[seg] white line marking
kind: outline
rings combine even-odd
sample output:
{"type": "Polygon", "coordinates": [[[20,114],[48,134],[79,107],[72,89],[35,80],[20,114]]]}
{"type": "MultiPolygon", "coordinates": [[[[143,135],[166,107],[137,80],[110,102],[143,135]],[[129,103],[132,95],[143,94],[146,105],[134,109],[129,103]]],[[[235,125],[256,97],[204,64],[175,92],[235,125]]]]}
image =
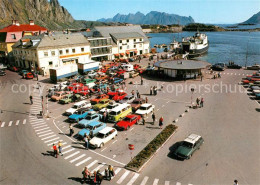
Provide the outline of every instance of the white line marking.
{"type": "Polygon", "coordinates": [[[150,177],[145,176],[143,180],[140,185],[145,185],[149,178],[150,177]]]}
{"type": "Polygon", "coordinates": [[[179,182],[177,182],[176,185],[181,185],[181,183],[179,182]]]}
{"type": "Polygon", "coordinates": [[[229,75],[229,73],[226,74],[229,75]]]}
{"type": "Polygon", "coordinates": [[[236,74],[237,73],[233,74],[236,75],[236,74]]]}
{"type": "Polygon", "coordinates": [[[90,160],[92,158],[90,157],[89,157],[85,159],[75,165],[76,166],[78,166],[90,160]]]}
{"type": "Polygon", "coordinates": [[[92,167],[92,166],[98,162],[98,160],[96,160],[94,161],[87,166],[88,169],[92,167]]]}
{"type": "Polygon", "coordinates": [[[36,134],[40,134],[52,131],[53,130],[47,130],[45,131],[39,132],[36,134]]]}
{"type": "Polygon", "coordinates": [[[57,135],[55,134],[41,139],[41,140],[45,140],[49,138],[55,137],[57,135]]]}
{"type": "Polygon", "coordinates": [[[105,165],[100,164],[102,165],[97,166],[96,168],[91,171],[91,173],[94,173],[92,172],[97,171],[103,167],[105,165]]]}
{"type": "Polygon", "coordinates": [[[131,131],[135,128],[133,127],[129,130],[131,131]]]}
{"type": "Polygon", "coordinates": [[[233,75],[233,73],[230,74],[233,75]]]}
{"type": "Polygon", "coordinates": [[[45,122],[43,123],[37,124],[33,124],[32,127],[36,128],[37,126],[47,124],[45,122]]]}
{"type": "Polygon", "coordinates": [[[79,156],[78,157],[73,159],[73,160],[70,161],[70,163],[72,163],[80,159],[80,158],[84,158],[82,157],[86,156],[86,154],[83,154],[79,156]]]}
{"type": "MultiPolygon", "coordinates": [[[[117,168],[115,171],[115,175],[117,175],[121,170],[121,168],[117,168]]],[[[112,179],[116,176],[114,176],[110,179],[112,179]]]]}
{"type": "Polygon", "coordinates": [[[68,146],[62,147],[62,150],[66,149],[72,146],[70,145],[66,145],[68,146]]]}
{"type": "Polygon", "coordinates": [[[2,122],[1,127],[4,127],[5,123],[6,122],[2,122]]]}
{"type": "Polygon", "coordinates": [[[125,172],[120,178],[117,182],[117,184],[121,184],[130,172],[131,171],[126,170],[125,172]]]}
{"type": "Polygon", "coordinates": [[[52,139],[51,139],[44,142],[45,143],[46,143],[59,139],[59,137],[57,137],[52,139]]]}
{"type": "Polygon", "coordinates": [[[42,123],[47,123],[44,121],[37,121],[39,122],[34,122],[32,123],[31,121],[31,125],[36,125],[42,123]]]}
{"type": "MultiPolygon", "coordinates": [[[[71,149],[64,152],[62,153],[64,154],[68,153],[76,149],[74,148],[71,149]]],[[[63,149],[64,149],[64,148],[63,147],[63,149]]]]}
{"type": "Polygon", "coordinates": [[[113,144],[118,141],[116,140],[113,142],[111,143],[113,144]]]}
{"type": "Polygon", "coordinates": [[[50,133],[43,134],[38,136],[39,137],[41,137],[55,133],[53,132],[48,132],[50,133]]]}
{"type": "Polygon", "coordinates": [[[162,105],[163,108],[165,105],[162,105]]]}
{"type": "Polygon", "coordinates": [[[46,127],[48,125],[46,124],[40,126],[34,127],[34,129],[43,128],[41,127],[46,127]]]}
{"type": "Polygon", "coordinates": [[[139,176],[139,174],[138,173],[134,173],[134,175],[131,179],[127,184],[128,185],[132,185],[136,180],[139,176]]]}
{"type": "Polygon", "coordinates": [[[160,109],[157,109],[158,112],[160,109]]]}
{"type": "Polygon", "coordinates": [[[117,157],[115,156],[117,155],[113,155],[113,158],[117,157]]]}
{"type": "Polygon", "coordinates": [[[246,74],[241,74],[244,76],[246,74]]]}
{"type": "Polygon", "coordinates": [[[170,181],[165,181],[165,185],[170,185],[170,181]]]}
{"type": "Polygon", "coordinates": [[[227,73],[222,73],[225,75],[227,73]]]}
{"type": "Polygon", "coordinates": [[[8,126],[11,126],[13,122],[14,121],[10,121],[8,126]]]}
{"type": "Polygon", "coordinates": [[[102,149],[101,152],[105,150],[107,147],[106,147],[102,149]]]}
{"type": "Polygon", "coordinates": [[[60,141],[64,141],[62,140],[57,140],[57,141],[49,143],[49,144],[46,145],[48,146],[52,146],[50,145],[56,144],[60,141]]]}
{"type": "Polygon", "coordinates": [[[20,120],[17,120],[16,123],[16,125],[19,125],[20,120]]]}
{"type": "Polygon", "coordinates": [[[153,183],[153,185],[157,185],[159,181],[159,179],[155,179],[153,183]]]}
{"type": "Polygon", "coordinates": [[[46,128],[35,130],[35,132],[37,132],[43,130],[49,129],[49,127],[46,127],[46,128]]]}
{"type": "Polygon", "coordinates": [[[76,151],[76,152],[64,158],[64,159],[68,159],[78,154],[79,152],[80,154],[80,151],[76,151]]]}

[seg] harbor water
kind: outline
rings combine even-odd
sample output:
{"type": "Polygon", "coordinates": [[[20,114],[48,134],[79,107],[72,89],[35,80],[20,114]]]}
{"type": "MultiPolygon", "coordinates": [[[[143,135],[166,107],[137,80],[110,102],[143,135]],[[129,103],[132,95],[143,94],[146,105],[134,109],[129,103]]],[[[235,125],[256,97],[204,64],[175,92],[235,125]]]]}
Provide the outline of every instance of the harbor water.
{"type": "MultiPolygon", "coordinates": [[[[196,58],[197,59],[206,61],[213,64],[219,62],[229,63],[227,61],[233,61],[237,64],[245,66],[247,60],[247,66],[256,64],[260,64],[260,32],[233,32],[202,32],[207,34],[209,42],[209,48],[208,52],[203,56],[196,58]]],[[[196,32],[183,32],[179,33],[151,33],[146,35],[149,36],[151,48],[153,48],[155,44],[165,44],[169,45],[174,39],[180,42],[183,37],[193,36],[196,32]]],[[[163,48],[157,49],[157,53],[163,51],[163,48]]]]}

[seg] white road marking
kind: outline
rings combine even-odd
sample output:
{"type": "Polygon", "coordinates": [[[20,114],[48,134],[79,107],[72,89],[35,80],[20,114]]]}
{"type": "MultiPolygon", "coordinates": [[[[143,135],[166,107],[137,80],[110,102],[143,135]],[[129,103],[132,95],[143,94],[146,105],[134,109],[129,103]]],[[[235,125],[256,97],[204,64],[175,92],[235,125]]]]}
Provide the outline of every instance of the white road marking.
{"type": "Polygon", "coordinates": [[[62,147],[62,150],[66,149],[72,146],[70,145],[66,145],[68,146],[62,147]]]}
{"type": "Polygon", "coordinates": [[[120,178],[117,182],[117,184],[121,184],[130,172],[131,171],[126,170],[125,172],[120,178]]]}
{"type": "Polygon", "coordinates": [[[64,141],[62,140],[58,140],[53,142],[52,142],[48,144],[46,145],[48,146],[52,146],[50,145],[56,144],[60,141],[64,141]]]}
{"type": "Polygon", "coordinates": [[[131,131],[135,128],[133,127],[129,130],[131,131]]]}
{"type": "Polygon", "coordinates": [[[67,126],[64,126],[61,128],[65,128],[67,126]]]}
{"type": "Polygon", "coordinates": [[[2,122],[1,127],[4,127],[5,123],[6,122],[2,122]]]}
{"type": "Polygon", "coordinates": [[[118,141],[116,140],[113,142],[111,143],[113,144],[118,141]]]}
{"type": "Polygon", "coordinates": [[[49,135],[54,133],[55,132],[51,132],[37,136],[40,137],[41,137],[49,135]]]}
{"type": "MultiPolygon", "coordinates": [[[[121,168],[117,168],[115,171],[115,175],[117,175],[121,170],[121,168]]],[[[114,176],[110,179],[112,179],[116,176],[114,176]]],[[[103,173],[104,175],[104,172],[103,173]]]]}
{"type": "Polygon", "coordinates": [[[104,165],[100,164],[102,165],[97,166],[96,168],[91,171],[91,173],[94,173],[92,172],[97,171],[101,169],[104,165]]]}
{"type": "Polygon", "coordinates": [[[47,123],[44,121],[38,121],[36,122],[31,122],[31,125],[37,125],[41,123],[47,123]]]}
{"type": "Polygon", "coordinates": [[[85,154],[83,154],[79,156],[78,157],[73,159],[73,160],[70,161],[70,163],[72,163],[84,157],[85,156],[87,155],[85,154]]]}
{"type": "Polygon", "coordinates": [[[17,120],[16,123],[16,125],[19,125],[20,120],[17,120]]]}
{"type": "Polygon", "coordinates": [[[39,126],[33,128],[36,129],[41,128],[47,126],[47,124],[46,124],[39,126]]]}
{"type": "Polygon", "coordinates": [[[229,73],[226,74],[229,75],[229,73]]]}
{"type": "Polygon", "coordinates": [[[236,74],[237,73],[233,74],[236,75],[236,74]]]}
{"type": "Polygon", "coordinates": [[[39,132],[36,134],[43,134],[41,133],[51,132],[53,130],[47,130],[45,131],[39,132]]]}
{"type": "Polygon", "coordinates": [[[190,185],[194,185],[192,184],[187,184],[190,185]]]}
{"type": "Polygon", "coordinates": [[[149,178],[150,177],[145,176],[143,180],[140,185],[145,185],[147,182],[149,178]]]}
{"type": "Polygon", "coordinates": [[[139,176],[139,174],[138,173],[134,173],[134,175],[131,179],[127,184],[128,185],[132,185],[136,180],[139,176]]]}
{"type": "Polygon", "coordinates": [[[225,75],[227,73],[222,73],[225,75]]]}
{"type": "Polygon", "coordinates": [[[78,166],[90,160],[92,158],[90,157],[89,157],[85,159],[75,165],[76,166],[78,166]]]}
{"type": "Polygon", "coordinates": [[[10,121],[8,126],[12,126],[13,121],[10,121]]]}
{"type": "Polygon", "coordinates": [[[159,179],[155,179],[153,183],[153,185],[157,185],[159,181],[159,179]]]}
{"type": "Polygon", "coordinates": [[[233,75],[233,73],[230,74],[233,75]]]}
{"type": "Polygon", "coordinates": [[[44,130],[49,129],[49,127],[46,127],[46,128],[35,130],[35,132],[41,131],[44,130]]]}
{"type": "Polygon", "coordinates": [[[181,183],[179,182],[177,182],[176,185],[181,185],[181,183]]]}
{"type": "Polygon", "coordinates": [[[31,125],[35,128],[36,128],[36,126],[42,125],[47,123],[43,122],[43,123],[37,124],[35,124],[31,125]]]}
{"type": "Polygon", "coordinates": [[[246,74],[241,74],[244,76],[246,74]]]}
{"type": "Polygon", "coordinates": [[[158,112],[160,109],[157,109],[158,112]]]}
{"type": "Polygon", "coordinates": [[[56,134],[49,136],[41,139],[41,140],[45,140],[56,136],[56,134]]]}
{"type": "Polygon", "coordinates": [[[68,159],[78,154],[79,153],[81,152],[79,151],[78,151],[74,153],[64,158],[64,159],[68,159]]]}
{"type": "Polygon", "coordinates": [[[170,181],[165,181],[165,185],[170,185],[170,181]]]}
{"type": "Polygon", "coordinates": [[[163,108],[165,105],[162,105],[163,108]]]}
{"type": "Polygon", "coordinates": [[[88,169],[92,167],[92,166],[98,162],[98,160],[96,160],[94,161],[87,166],[88,169]]]}
{"type": "Polygon", "coordinates": [[[59,139],[59,137],[57,137],[52,139],[51,139],[44,142],[45,143],[46,143],[59,139]]]}
{"type": "Polygon", "coordinates": [[[113,155],[113,158],[117,157],[115,156],[117,155],[113,155]]]}
{"type": "Polygon", "coordinates": [[[169,103],[171,101],[168,101],[165,103],[169,103]]]}
{"type": "Polygon", "coordinates": [[[107,147],[106,147],[102,149],[101,152],[105,150],[107,147]]]}
{"type": "MultiPolygon", "coordinates": [[[[68,153],[76,149],[74,148],[71,149],[64,152],[62,153],[64,154],[68,153]]],[[[63,147],[63,149],[64,149],[64,148],[63,147]]]]}

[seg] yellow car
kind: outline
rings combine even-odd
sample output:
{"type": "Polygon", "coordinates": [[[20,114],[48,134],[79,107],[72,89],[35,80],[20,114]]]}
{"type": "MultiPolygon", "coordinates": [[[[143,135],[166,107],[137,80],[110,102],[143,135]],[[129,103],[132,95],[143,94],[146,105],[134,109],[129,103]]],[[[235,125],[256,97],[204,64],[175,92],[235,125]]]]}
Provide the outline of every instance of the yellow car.
{"type": "Polygon", "coordinates": [[[93,106],[93,109],[96,111],[98,111],[108,106],[109,105],[109,101],[111,100],[108,99],[104,99],[102,100],[97,104],[93,106]]]}

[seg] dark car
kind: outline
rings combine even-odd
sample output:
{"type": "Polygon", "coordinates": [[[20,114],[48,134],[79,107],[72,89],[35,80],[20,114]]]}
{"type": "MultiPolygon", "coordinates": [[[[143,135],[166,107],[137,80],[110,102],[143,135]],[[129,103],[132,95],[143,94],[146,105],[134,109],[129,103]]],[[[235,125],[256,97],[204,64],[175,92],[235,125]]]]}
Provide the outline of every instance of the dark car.
{"type": "Polygon", "coordinates": [[[139,107],[140,109],[140,107],[144,102],[145,104],[145,100],[142,98],[136,98],[136,100],[135,98],[131,104],[132,110],[134,113],[139,107]]]}
{"type": "Polygon", "coordinates": [[[212,65],[211,69],[217,71],[224,71],[225,69],[225,67],[221,65],[217,64],[213,64],[215,65],[212,65]]]}
{"type": "Polygon", "coordinates": [[[6,72],[4,70],[0,70],[0,76],[2,76],[6,75],[6,72]]]}
{"type": "Polygon", "coordinates": [[[232,69],[241,69],[242,67],[242,66],[235,64],[230,64],[232,65],[227,65],[227,68],[232,69]]]}

